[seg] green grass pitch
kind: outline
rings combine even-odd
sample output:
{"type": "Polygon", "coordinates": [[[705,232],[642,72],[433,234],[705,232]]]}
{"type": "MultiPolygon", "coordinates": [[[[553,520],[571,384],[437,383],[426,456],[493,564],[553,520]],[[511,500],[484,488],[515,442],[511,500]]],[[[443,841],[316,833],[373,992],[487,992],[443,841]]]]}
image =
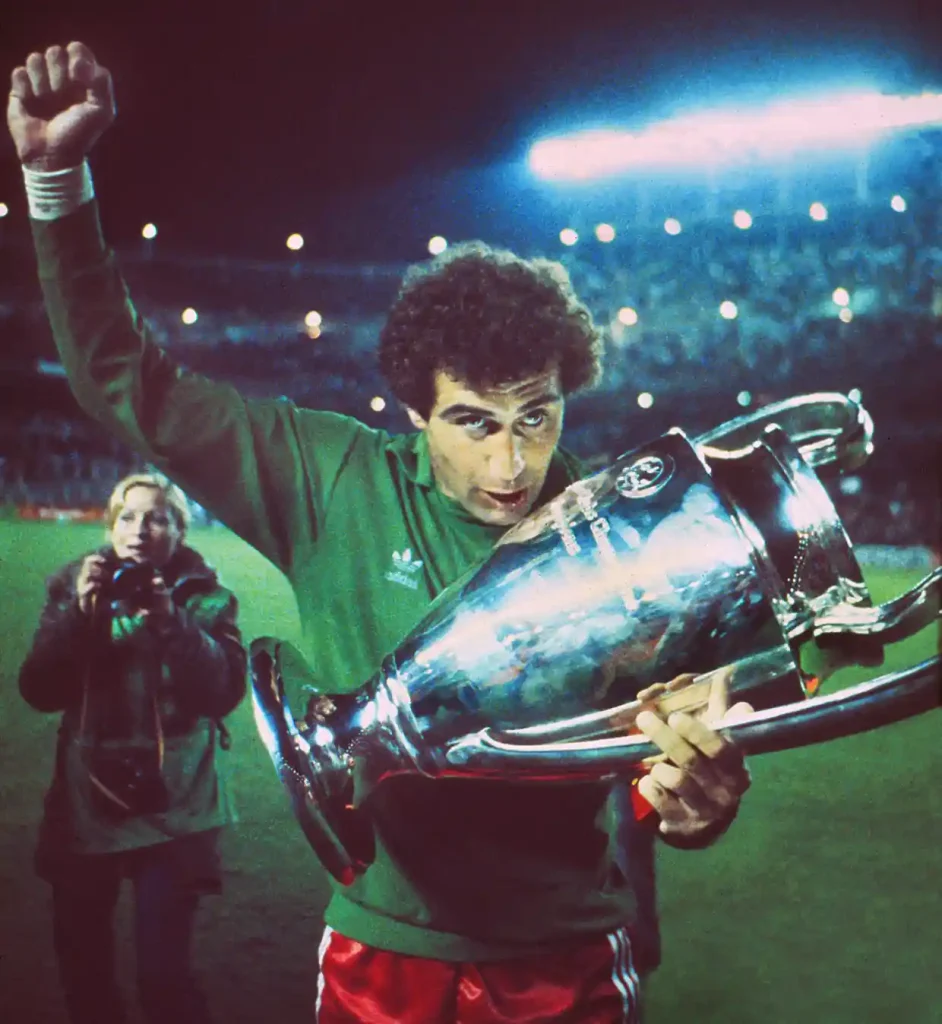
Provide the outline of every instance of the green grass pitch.
{"type": "MultiPolygon", "coordinates": [[[[897,1022],[931,1024],[942,1019],[942,714],[932,713],[876,732],[812,748],[752,759],[753,784],[738,821],[722,843],[704,852],[661,851],[659,881],[665,945],[664,965],[649,983],[647,1024],[759,1024],[897,1022]]],[[[226,893],[203,904],[197,940],[197,962],[218,1019],[229,1023],[310,1021],[315,993],[316,952],[326,888],[322,873],[293,819],[255,730],[248,700],[230,718],[234,746],[224,759],[241,818],[225,839],[226,893]]],[[[36,714],[19,699],[15,677],[39,615],[45,574],[101,541],[98,527],[5,522],[0,530],[0,1021],[27,1024],[64,1022],[51,947],[46,886],[32,874],[31,855],[43,794],[51,773],[57,716],[36,714]]],[[[223,530],[199,530],[193,539],[240,597],[246,640],[263,633],[298,639],[297,615],[287,584],[262,558],[223,530]]],[[[890,668],[912,664],[936,652],[937,632],[929,629],[887,652],[890,668]]],[[[913,583],[914,574],[875,572],[867,575],[875,598],[883,600],[913,583]]],[[[131,991],[133,972],[127,900],[119,909],[123,975],[131,991]]]]}

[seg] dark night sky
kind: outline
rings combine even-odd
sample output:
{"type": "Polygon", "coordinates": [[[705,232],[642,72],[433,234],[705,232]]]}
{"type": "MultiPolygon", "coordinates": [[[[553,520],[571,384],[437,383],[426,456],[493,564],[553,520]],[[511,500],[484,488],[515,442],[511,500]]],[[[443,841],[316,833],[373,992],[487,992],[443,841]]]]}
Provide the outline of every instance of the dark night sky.
{"type": "MultiPolygon", "coordinates": [[[[99,147],[94,166],[109,233],[116,242],[131,238],[145,219],[159,222],[162,244],[210,253],[267,256],[283,253],[283,238],[294,229],[306,234],[305,258],[414,258],[430,233],[471,231],[462,196],[487,169],[520,167],[528,142],[543,129],[570,128],[594,117],[641,123],[689,105],[765,96],[806,84],[842,84],[867,75],[889,90],[942,88],[942,46],[936,0],[742,2],[738,0],[657,0],[646,6],[613,0],[496,0],[387,3],[334,0],[231,0],[227,3],[133,0],[119,4],[95,0],[36,0],[12,18],[15,0],[7,0],[0,37],[4,73],[33,49],[81,37],[115,75],[120,120],[99,147]]],[[[23,216],[16,167],[8,144],[0,168],[0,197],[14,207],[11,230],[23,216]]]]}

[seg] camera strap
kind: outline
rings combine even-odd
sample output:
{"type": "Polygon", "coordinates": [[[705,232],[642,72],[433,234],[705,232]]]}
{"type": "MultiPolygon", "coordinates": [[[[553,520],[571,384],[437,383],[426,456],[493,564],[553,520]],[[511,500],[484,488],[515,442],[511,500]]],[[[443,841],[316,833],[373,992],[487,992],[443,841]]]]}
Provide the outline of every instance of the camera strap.
{"type": "MultiPolygon", "coordinates": [[[[82,703],[80,711],[78,737],[80,742],[85,737],[89,696],[91,685],[92,665],[90,660],[86,665],[84,674],[82,703]]],[[[165,747],[163,729],[159,712],[156,694],[151,692],[151,704],[158,757],[158,771],[162,771],[165,747]]],[[[86,764],[86,768],[91,783],[109,800],[126,812],[131,812],[131,807],[100,780],[91,767],[86,764]]],[[[91,598],[91,609],[92,621],[100,631],[104,628],[103,620],[107,618],[99,614],[97,595],[93,594],[91,598]]]]}

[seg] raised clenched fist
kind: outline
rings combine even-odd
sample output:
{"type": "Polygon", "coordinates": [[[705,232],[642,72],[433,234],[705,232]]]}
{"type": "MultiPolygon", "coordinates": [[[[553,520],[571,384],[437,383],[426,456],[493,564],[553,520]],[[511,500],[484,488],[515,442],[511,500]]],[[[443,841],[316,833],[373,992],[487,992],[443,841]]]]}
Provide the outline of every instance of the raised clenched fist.
{"type": "Polygon", "coordinates": [[[115,118],[115,107],[110,72],[98,63],[89,48],[79,42],[72,42],[66,47],[54,46],[41,53],[31,53],[23,66],[14,69],[11,76],[11,88],[7,111],[8,126],[21,163],[37,170],[60,170],[80,164],[99,137],[115,118]]]}

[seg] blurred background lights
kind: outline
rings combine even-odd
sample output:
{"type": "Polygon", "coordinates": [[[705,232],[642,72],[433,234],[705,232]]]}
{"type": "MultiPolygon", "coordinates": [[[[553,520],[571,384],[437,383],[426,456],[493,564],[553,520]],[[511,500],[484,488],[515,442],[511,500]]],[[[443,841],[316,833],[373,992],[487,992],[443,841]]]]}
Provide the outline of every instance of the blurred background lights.
{"type": "Polygon", "coordinates": [[[828,211],[825,205],[819,202],[813,202],[809,209],[809,214],[812,219],[818,222],[825,222],[828,218],[828,211]]]}
{"type": "Polygon", "coordinates": [[[737,401],[738,405],[745,408],[752,404],[752,394],[747,390],[741,390],[737,396],[737,401]]]}
{"type": "Polygon", "coordinates": [[[849,323],[853,320],[854,316],[853,312],[847,307],[840,308],[838,315],[840,320],[844,323],[849,323]]]}
{"type": "Polygon", "coordinates": [[[305,315],[304,322],[306,327],[310,328],[321,327],[323,320],[322,315],[317,310],[311,310],[305,315]]]}
{"type": "Polygon", "coordinates": [[[578,234],[573,228],[565,228],[560,231],[559,238],[562,244],[568,246],[572,246],[576,244],[578,240],[578,234]]]}
{"type": "Polygon", "coordinates": [[[668,218],[664,223],[664,229],[667,234],[674,236],[681,234],[682,228],[681,223],[675,218],[668,218]]]}
{"type": "Polygon", "coordinates": [[[595,230],[595,234],[598,240],[603,243],[608,243],[614,240],[616,232],[612,225],[605,223],[600,223],[595,230]]]}
{"type": "Polygon", "coordinates": [[[637,324],[639,319],[637,311],[631,307],[626,306],[619,309],[617,316],[618,321],[625,326],[633,326],[637,324]]]}
{"type": "Polygon", "coordinates": [[[905,199],[901,195],[897,194],[891,198],[890,205],[893,210],[898,213],[904,213],[907,209],[907,204],[905,199]]]}
{"type": "Polygon", "coordinates": [[[643,409],[649,409],[653,406],[654,402],[653,396],[648,392],[642,392],[637,397],[637,404],[643,409]]]}
{"type": "Polygon", "coordinates": [[[852,388],[848,393],[848,397],[852,402],[860,403],[862,399],[862,393],[860,389],[856,388],[852,388]]]}
{"type": "Polygon", "coordinates": [[[527,156],[531,173],[546,180],[587,180],[641,168],[695,167],[741,164],[754,160],[773,161],[792,158],[796,153],[823,148],[860,151],[891,130],[942,123],[942,95],[927,92],[911,96],[892,96],[873,91],[847,91],[817,96],[785,98],[761,105],[703,110],[656,122],[634,132],[612,129],[590,129],[536,141],[527,156]]]}
{"type": "Polygon", "coordinates": [[[304,239],[299,233],[294,233],[289,235],[286,241],[286,245],[289,250],[296,251],[300,250],[304,244],[304,239]]]}
{"type": "Polygon", "coordinates": [[[839,287],[834,290],[832,297],[833,301],[837,306],[845,307],[849,305],[850,299],[848,291],[844,287],[839,287]]]}
{"type": "Polygon", "coordinates": [[[738,308],[736,304],[730,300],[725,300],[720,305],[719,310],[720,316],[727,320],[734,320],[738,315],[738,308]]]}
{"type": "Polygon", "coordinates": [[[181,314],[181,319],[184,324],[191,325],[197,321],[198,317],[197,311],[191,307],[186,307],[181,314]]]}
{"type": "Polygon", "coordinates": [[[437,235],[429,239],[428,244],[428,250],[431,255],[436,256],[444,252],[448,246],[447,240],[443,236],[437,235]]]}
{"type": "Polygon", "coordinates": [[[733,222],[735,226],[741,230],[748,230],[753,225],[753,217],[745,210],[741,209],[736,211],[733,216],[733,222]]]}
{"type": "Polygon", "coordinates": [[[9,214],[9,209],[6,203],[0,202],[0,218],[5,217],[9,214]]]}
{"type": "Polygon", "coordinates": [[[385,400],[380,396],[375,396],[371,399],[370,408],[375,412],[382,412],[386,406],[385,400]]]}
{"type": "Polygon", "coordinates": [[[141,231],[141,234],[144,239],[151,240],[157,236],[157,226],[149,222],[144,225],[141,231]]]}

